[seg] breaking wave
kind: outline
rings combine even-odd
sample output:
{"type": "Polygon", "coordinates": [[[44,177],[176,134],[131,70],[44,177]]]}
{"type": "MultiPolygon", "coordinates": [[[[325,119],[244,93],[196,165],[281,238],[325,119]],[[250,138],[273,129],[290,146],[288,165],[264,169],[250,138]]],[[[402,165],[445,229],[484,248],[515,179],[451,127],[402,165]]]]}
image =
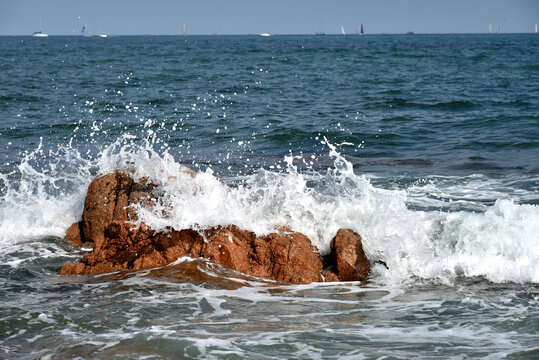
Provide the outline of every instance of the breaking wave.
{"type": "MultiPolygon", "coordinates": [[[[154,229],[163,230],[167,228],[203,228],[226,224],[234,224],[262,235],[272,232],[278,226],[287,225],[307,235],[322,252],[328,251],[330,241],[339,228],[351,228],[362,235],[366,252],[371,259],[386,262],[388,269],[376,265],[372,281],[388,284],[414,283],[423,280],[450,283],[460,277],[483,277],[492,282],[539,283],[539,206],[504,198],[484,207],[482,211],[437,209],[424,210],[417,203],[430,201],[428,196],[417,196],[421,188],[414,185],[404,189],[384,189],[374,186],[368,176],[354,173],[353,166],[325,139],[334,166],[322,171],[299,171],[296,165],[303,157],[292,155],[285,157],[286,169],[280,172],[260,168],[252,174],[221,178],[209,167],[192,177],[182,171],[182,166],[167,152],[159,154],[149,145],[137,146],[131,137],[124,136],[102,151],[97,159],[89,160],[70,147],[63,147],[52,153],[44,154],[42,146],[27,155],[11,173],[0,174],[0,250],[25,242],[37,242],[45,236],[62,237],[68,226],[80,218],[87,186],[94,175],[120,169],[130,169],[136,178],[148,177],[161,186],[163,194],[154,208],[138,208],[139,216],[154,229]]],[[[430,193],[436,185],[430,184],[430,193]]]]}

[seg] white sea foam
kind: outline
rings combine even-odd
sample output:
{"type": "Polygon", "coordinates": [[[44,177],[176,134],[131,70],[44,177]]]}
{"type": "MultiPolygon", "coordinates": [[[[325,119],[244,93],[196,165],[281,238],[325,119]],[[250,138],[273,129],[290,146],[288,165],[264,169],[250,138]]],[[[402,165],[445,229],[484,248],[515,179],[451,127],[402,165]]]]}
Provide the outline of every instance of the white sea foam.
{"type": "MultiPolygon", "coordinates": [[[[136,146],[128,135],[106,148],[95,161],[85,160],[75,149],[59,149],[55,161],[45,166],[38,166],[41,148],[26,156],[18,167],[19,177],[15,180],[1,174],[6,189],[0,203],[0,248],[45,236],[62,236],[69,225],[80,218],[85,193],[92,172],[104,173],[119,169],[131,168],[136,178],[147,176],[162,187],[163,195],[154,209],[138,208],[140,218],[157,231],[169,228],[204,228],[232,223],[261,235],[271,233],[279,226],[287,225],[307,235],[323,253],[328,251],[330,241],[339,228],[351,228],[362,235],[366,252],[371,259],[384,261],[390,269],[376,266],[375,280],[389,284],[412,282],[417,278],[448,282],[460,276],[483,276],[494,282],[539,282],[539,206],[520,204],[509,199],[501,199],[481,212],[463,211],[444,212],[411,210],[408,190],[386,190],[373,186],[367,177],[355,174],[351,165],[326,141],[335,165],[326,171],[302,173],[295,168],[296,156],[286,156],[287,170],[281,173],[262,169],[244,178],[240,186],[229,186],[219,179],[210,168],[192,177],[182,171],[182,167],[169,153],[158,154],[149,146],[136,146]]],[[[445,189],[429,183],[427,191],[444,193],[445,189]]],[[[412,203],[420,201],[417,185],[410,188],[414,196],[412,203]]],[[[481,198],[481,187],[474,183],[474,189],[481,198]]],[[[467,194],[466,201],[474,197],[467,194]]]]}
{"type": "Polygon", "coordinates": [[[45,157],[41,142],[36,150],[26,155],[18,166],[16,171],[10,174],[0,174],[0,183],[3,187],[4,195],[0,197],[0,248],[22,242],[47,236],[63,236],[67,227],[77,219],[82,209],[86,189],[90,179],[90,162],[82,158],[78,151],[68,148],[61,148],[52,156],[54,160],[45,157]],[[46,158],[46,164],[41,163],[46,158]]]}

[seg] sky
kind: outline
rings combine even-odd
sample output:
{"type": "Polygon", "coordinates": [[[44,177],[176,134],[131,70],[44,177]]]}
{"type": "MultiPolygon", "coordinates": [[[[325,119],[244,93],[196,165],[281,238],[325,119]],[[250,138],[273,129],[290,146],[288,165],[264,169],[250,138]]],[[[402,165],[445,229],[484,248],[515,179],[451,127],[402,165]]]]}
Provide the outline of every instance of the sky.
{"type": "Polygon", "coordinates": [[[322,29],[326,34],[341,33],[341,25],[347,33],[354,33],[361,23],[367,34],[396,33],[485,33],[491,23],[494,32],[499,26],[502,33],[533,32],[535,24],[539,22],[539,0],[325,0],[194,0],[190,1],[174,0],[46,0],[0,0],[0,35],[28,35],[35,31],[41,30],[51,35],[78,35],[83,25],[87,23],[92,34],[104,32],[110,35],[141,35],[145,34],[164,35],[181,34],[182,24],[186,24],[188,34],[257,34],[265,32],[272,34],[312,34],[322,29]]]}

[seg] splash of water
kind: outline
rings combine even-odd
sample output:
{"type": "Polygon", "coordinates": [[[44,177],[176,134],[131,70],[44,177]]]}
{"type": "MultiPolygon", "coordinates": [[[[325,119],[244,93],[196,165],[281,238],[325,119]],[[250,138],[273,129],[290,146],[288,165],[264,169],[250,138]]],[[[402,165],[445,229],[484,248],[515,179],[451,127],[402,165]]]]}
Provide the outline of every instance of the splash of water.
{"type": "Polygon", "coordinates": [[[386,190],[374,187],[366,176],[355,174],[352,166],[328,140],[324,139],[334,166],[322,172],[300,172],[294,164],[301,156],[286,156],[286,171],[278,172],[260,169],[251,175],[243,176],[238,186],[228,186],[209,168],[193,177],[183,172],[183,168],[168,152],[156,153],[149,142],[139,145],[127,134],[105,148],[95,160],[87,160],[71,147],[62,147],[45,157],[41,145],[23,158],[15,173],[0,175],[4,188],[0,203],[0,248],[48,236],[61,237],[71,223],[80,219],[86,188],[93,174],[129,168],[136,178],[148,177],[162,188],[163,195],[153,209],[138,207],[139,217],[155,230],[191,228],[199,229],[226,224],[234,224],[261,235],[271,233],[279,226],[288,225],[308,236],[323,254],[328,251],[330,241],[339,228],[350,228],[362,235],[367,255],[374,260],[384,260],[389,269],[376,266],[374,280],[388,284],[406,283],[424,279],[450,283],[457,277],[483,276],[494,282],[539,282],[539,206],[520,204],[507,199],[499,200],[483,212],[456,211],[452,212],[412,210],[409,206],[407,190],[386,190]]]}

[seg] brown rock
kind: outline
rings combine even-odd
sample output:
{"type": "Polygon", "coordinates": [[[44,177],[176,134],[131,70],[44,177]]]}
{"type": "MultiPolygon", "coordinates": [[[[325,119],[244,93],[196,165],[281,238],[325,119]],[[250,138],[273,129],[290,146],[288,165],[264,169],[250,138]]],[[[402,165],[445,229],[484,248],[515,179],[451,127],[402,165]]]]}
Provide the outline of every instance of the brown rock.
{"type": "Polygon", "coordinates": [[[307,237],[300,233],[272,234],[263,238],[257,238],[254,233],[231,226],[210,229],[205,232],[206,242],[202,235],[193,230],[171,230],[165,233],[154,234],[149,228],[142,226],[138,229],[132,229],[130,224],[119,221],[113,221],[105,228],[103,241],[90,252],[85,254],[79,264],[69,264],[62,267],[60,274],[96,274],[121,270],[123,269],[133,271],[163,266],[172,263],[182,256],[203,257],[213,262],[248,275],[295,283],[307,283],[321,280],[322,263],[315,248],[307,237]]]}
{"type": "Polygon", "coordinates": [[[213,262],[243,273],[251,274],[251,259],[250,261],[251,244],[256,238],[255,234],[247,231],[241,230],[235,226],[228,226],[223,228],[211,229],[207,232],[208,240],[202,252],[202,256],[213,262]]]}
{"type": "Polygon", "coordinates": [[[370,262],[365,255],[362,247],[361,236],[350,229],[340,229],[335,237],[331,240],[331,254],[335,264],[336,265],[337,275],[340,281],[360,281],[366,279],[370,272],[371,266],[370,262]]]}
{"type": "MultiPolygon", "coordinates": [[[[82,217],[82,224],[80,234],[80,242],[90,242],[97,246],[103,241],[105,236],[104,232],[108,225],[114,221],[136,221],[136,214],[132,207],[137,204],[145,206],[152,206],[152,192],[156,187],[145,179],[134,182],[131,176],[128,172],[121,171],[99,176],[94,179],[89,186],[82,217]]],[[[77,239],[73,229],[65,239],[71,242],[77,239]]]]}
{"type": "Polygon", "coordinates": [[[329,270],[325,269],[321,272],[322,281],[325,282],[338,282],[339,280],[338,276],[333,272],[329,270]]]}
{"type": "Polygon", "coordinates": [[[203,257],[234,270],[250,275],[294,283],[307,283],[320,281],[320,272],[323,266],[316,248],[307,237],[298,232],[276,233],[258,239],[254,233],[240,229],[235,226],[228,226],[208,231],[208,241],[202,253],[203,257]]]}
{"type": "Polygon", "coordinates": [[[93,243],[93,250],[85,254],[79,263],[65,265],[60,269],[60,274],[97,274],[123,270],[133,271],[164,266],[183,256],[202,257],[233,270],[249,275],[294,283],[307,283],[319,281],[348,281],[365,279],[370,270],[370,264],[362,250],[361,237],[351,230],[339,230],[331,245],[332,254],[325,259],[327,263],[325,270],[317,249],[306,236],[287,227],[278,228],[277,232],[264,237],[258,237],[252,232],[240,229],[233,225],[209,229],[201,233],[188,229],[180,230],[170,229],[164,232],[156,233],[143,223],[136,229],[132,225],[136,218],[135,205],[153,206],[159,194],[155,186],[145,178],[135,182],[128,172],[117,172],[96,177],[90,185],[84,208],[82,221],[74,224],[67,230],[65,239],[76,245],[89,241],[93,243]]]}
{"type": "Polygon", "coordinates": [[[280,280],[298,284],[316,282],[321,280],[320,273],[322,269],[322,263],[317,250],[306,236],[298,232],[283,234],[271,234],[265,238],[265,242],[269,242],[271,254],[270,262],[272,266],[271,272],[274,280],[280,280]]]}
{"type": "Polygon", "coordinates": [[[124,199],[126,195],[125,193],[126,187],[131,186],[132,181],[130,176],[124,172],[117,172],[96,177],[89,186],[82,217],[83,225],[83,237],[88,241],[94,242],[98,246],[104,239],[104,230],[112,221],[115,215],[120,220],[127,220],[127,216],[122,216],[121,208],[115,211],[119,193],[122,198],[120,202],[124,202],[127,207],[127,199],[124,199]]]}
{"type": "Polygon", "coordinates": [[[82,246],[81,234],[82,228],[82,221],[74,223],[66,230],[66,234],[64,238],[65,240],[75,246],[82,246]]]}
{"type": "Polygon", "coordinates": [[[70,264],[63,266],[60,271],[61,274],[97,274],[125,269],[133,271],[163,266],[168,264],[183,256],[199,257],[204,241],[203,236],[192,230],[172,231],[168,233],[160,233],[153,236],[153,231],[144,225],[137,229],[133,229],[131,224],[119,221],[114,221],[106,227],[104,240],[90,252],[85,254],[78,265],[70,264]]]}

